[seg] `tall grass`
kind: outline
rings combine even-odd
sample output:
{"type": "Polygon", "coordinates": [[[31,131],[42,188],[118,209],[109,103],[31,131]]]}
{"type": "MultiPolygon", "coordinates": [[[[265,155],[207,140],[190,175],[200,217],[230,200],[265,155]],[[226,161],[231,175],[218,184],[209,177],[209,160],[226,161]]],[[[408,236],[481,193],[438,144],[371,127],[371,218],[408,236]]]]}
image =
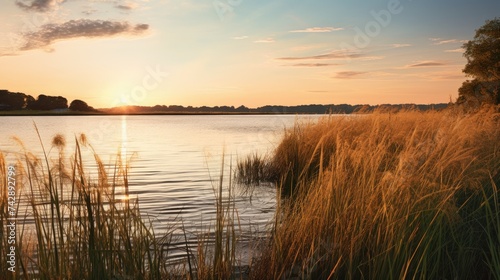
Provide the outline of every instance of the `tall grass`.
{"type": "MultiPolygon", "coordinates": [[[[239,218],[235,203],[234,186],[231,175],[229,178],[228,188],[224,188],[224,155],[223,157],[221,171],[217,186],[214,186],[214,190],[216,213],[214,229],[210,228],[199,240],[196,268],[197,274],[195,279],[239,279],[234,277],[234,273],[239,273],[241,262],[237,257],[237,245],[241,231],[239,218]]],[[[230,168],[228,173],[232,174],[232,168],[230,168]]]]}
{"type": "MultiPolygon", "coordinates": [[[[227,189],[224,183],[224,159],[222,165],[219,183],[214,189],[216,217],[215,224],[208,227],[205,234],[200,235],[196,253],[190,250],[186,231],[183,225],[184,241],[175,239],[171,230],[161,235],[155,234],[151,220],[140,212],[139,200],[129,197],[128,184],[129,162],[118,154],[115,164],[105,165],[83,135],[76,139],[74,153],[66,156],[66,140],[58,134],[53,140],[48,152],[40,139],[43,157],[37,157],[24,148],[24,153],[16,163],[18,221],[16,247],[17,262],[15,274],[6,271],[9,250],[7,225],[9,220],[7,188],[3,186],[0,195],[0,266],[6,274],[2,279],[230,279],[235,277],[239,263],[236,257],[236,244],[241,231],[234,200],[233,184],[230,179],[227,189]],[[180,244],[185,244],[186,258],[174,264],[169,258],[169,254],[180,244]]],[[[6,186],[8,172],[4,156],[0,151],[0,182],[6,186]]],[[[166,225],[173,228],[177,225],[166,225]]]]}
{"type": "MultiPolygon", "coordinates": [[[[49,157],[42,142],[43,158],[38,158],[27,151],[17,164],[18,199],[20,212],[17,217],[25,217],[24,222],[18,221],[16,249],[18,256],[16,274],[6,274],[16,278],[33,279],[159,279],[168,276],[163,248],[160,240],[156,238],[150,222],[147,217],[141,216],[137,200],[125,196],[119,197],[118,188],[128,192],[127,171],[129,167],[125,160],[118,158],[114,166],[106,168],[99,157],[87,143],[84,136],[75,140],[76,147],[74,153],[67,158],[64,153],[65,141],[62,136],[55,136],[51,149],[59,153],[56,158],[49,157]],[[82,159],[82,150],[85,146],[94,158],[93,166],[82,159]]],[[[5,194],[2,193],[1,202],[2,223],[6,222],[5,194]]],[[[5,183],[5,158],[0,154],[0,175],[5,183]]],[[[3,266],[6,255],[3,250],[0,258],[3,266]]],[[[5,238],[1,237],[3,247],[5,238]]]]}
{"type": "Polygon", "coordinates": [[[393,114],[379,113],[363,116],[339,118],[326,118],[315,124],[299,125],[288,131],[275,153],[271,164],[281,175],[279,183],[283,196],[276,218],[275,227],[270,245],[262,254],[259,264],[251,268],[254,279],[280,279],[299,276],[304,279],[500,279],[500,212],[497,187],[500,183],[500,115],[494,110],[486,110],[474,115],[462,115],[449,112],[406,112],[393,114]]]}
{"type": "Polygon", "coordinates": [[[275,179],[272,173],[273,168],[270,165],[270,160],[264,156],[254,153],[243,159],[238,161],[237,166],[236,178],[238,182],[243,184],[247,186],[252,186],[275,179]]]}

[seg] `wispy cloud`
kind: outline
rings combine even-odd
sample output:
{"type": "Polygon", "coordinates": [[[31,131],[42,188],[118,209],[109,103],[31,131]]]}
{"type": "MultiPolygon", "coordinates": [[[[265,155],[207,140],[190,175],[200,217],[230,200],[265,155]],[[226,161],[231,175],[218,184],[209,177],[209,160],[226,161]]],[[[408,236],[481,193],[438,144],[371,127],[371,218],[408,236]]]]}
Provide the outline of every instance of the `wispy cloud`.
{"type": "Polygon", "coordinates": [[[127,1],[123,3],[117,3],[115,6],[116,8],[127,11],[132,10],[133,10],[139,7],[138,3],[127,1]]]}
{"type": "Polygon", "coordinates": [[[393,48],[401,48],[413,46],[410,44],[391,44],[390,46],[393,48]]]}
{"type": "Polygon", "coordinates": [[[434,45],[442,45],[446,44],[461,43],[465,43],[468,41],[466,40],[451,39],[433,38],[429,38],[429,40],[433,42],[434,45]]]}
{"type": "Polygon", "coordinates": [[[374,56],[368,56],[362,53],[350,51],[333,51],[328,53],[319,55],[309,56],[286,57],[276,58],[279,60],[291,60],[289,61],[298,60],[324,60],[345,59],[349,59],[372,60],[376,60],[381,59],[384,57],[374,56]]]}
{"type": "Polygon", "coordinates": [[[73,20],[60,24],[48,24],[41,26],[38,30],[22,34],[23,38],[25,41],[19,50],[45,49],[47,50],[51,45],[57,41],[78,38],[89,38],[110,37],[120,35],[127,35],[136,36],[145,33],[149,28],[149,24],[138,24],[134,25],[127,22],[94,20],[84,19],[77,20],[73,20]]]}
{"type": "MultiPolygon", "coordinates": [[[[8,50],[4,50],[0,49],[0,57],[16,56],[19,55],[18,53],[14,52],[9,49],[8,50]]],[[[6,47],[5,49],[7,49],[6,47]]]]}
{"type": "Polygon", "coordinates": [[[367,72],[351,71],[346,71],[342,72],[337,72],[334,78],[339,79],[351,79],[356,78],[365,74],[367,74],[367,72]]]}
{"type": "Polygon", "coordinates": [[[456,49],[445,50],[445,52],[450,53],[463,53],[464,51],[464,49],[460,48],[456,49]]]}
{"type": "Polygon", "coordinates": [[[289,31],[292,33],[326,33],[335,31],[339,31],[344,30],[344,28],[326,27],[310,27],[312,28],[308,28],[300,30],[295,30],[289,31]]]}
{"type": "Polygon", "coordinates": [[[413,68],[430,67],[437,67],[444,66],[448,65],[448,63],[441,61],[436,61],[430,60],[428,61],[421,61],[410,64],[405,66],[404,68],[413,68]]]}
{"type": "Polygon", "coordinates": [[[84,14],[88,16],[93,14],[97,12],[98,10],[93,8],[89,8],[81,12],[84,14]]]}
{"type": "Polygon", "coordinates": [[[46,12],[53,9],[57,8],[60,4],[66,1],[67,0],[23,0],[21,1],[19,0],[15,2],[17,6],[27,11],[40,12],[46,12]]]}
{"type": "Polygon", "coordinates": [[[264,38],[266,39],[260,39],[253,42],[255,43],[273,43],[276,41],[272,38],[264,38]]]}
{"type": "Polygon", "coordinates": [[[440,45],[454,43],[459,43],[459,41],[455,39],[449,39],[451,40],[446,40],[438,41],[433,44],[437,45],[440,45]]]}
{"type": "Polygon", "coordinates": [[[320,67],[333,66],[337,66],[342,64],[330,63],[298,63],[296,64],[286,65],[286,66],[303,67],[320,67]]]}

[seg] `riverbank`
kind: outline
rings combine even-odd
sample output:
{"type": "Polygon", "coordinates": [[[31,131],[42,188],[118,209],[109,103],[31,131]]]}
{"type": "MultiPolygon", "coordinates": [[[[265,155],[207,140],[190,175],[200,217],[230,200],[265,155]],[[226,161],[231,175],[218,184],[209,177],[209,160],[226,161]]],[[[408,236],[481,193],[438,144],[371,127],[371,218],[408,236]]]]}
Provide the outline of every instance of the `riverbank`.
{"type": "MultiPolygon", "coordinates": [[[[278,197],[276,215],[266,243],[259,240],[258,247],[237,245],[241,237],[240,210],[235,207],[233,181],[227,181],[223,173],[214,189],[213,211],[217,218],[198,239],[194,251],[188,245],[187,233],[181,221],[165,232],[154,232],[152,224],[156,221],[140,213],[140,201],[131,200],[127,193],[130,177],[126,160],[118,156],[115,166],[104,165],[83,135],[77,138],[76,150],[69,154],[64,152],[65,140],[55,136],[50,146],[56,154],[55,158],[37,157],[26,150],[23,159],[7,164],[0,155],[0,182],[16,182],[16,194],[24,194],[28,199],[16,200],[18,210],[25,206],[28,211],[10,212],[9,188],[1,191],[1,236],[8,236],[12,232],[7,226],[12,220],[12,213],[27,214],[34,222],[34,228],[16,228],[14,246],[5,237],[0,242],[1,269],[8,272],[11,246],[14,247],[16,272],[29,279],[81,278],[116,279],[141,278],[148,279],[316,279],[442,279],[491,279],[500,277],[500,205],[497,186],[500,182],[500,114],[492,109],[475,114],[462,114],[448,111],[377,113],[353,117],[326,117],[316,122],[303,122],[288,130],[273,153],[267,157],[253,155],[244,166],[262,173],[248,183],[258,184],[265,180],[274,180],[281,193],[278,197]],[[172,250],[185,252],[174,267],[167,262],[172,250]],[[91,168],[80,159],[84,149],[96,160],[91,168]],[[242,265],[240,250],[246,250],[249,266],[242,265]],[[182,235],[181,239],[172,240],[174,230],[182,235]]],[[[225,169],[222,161],[221,172],[225,169]]]]}

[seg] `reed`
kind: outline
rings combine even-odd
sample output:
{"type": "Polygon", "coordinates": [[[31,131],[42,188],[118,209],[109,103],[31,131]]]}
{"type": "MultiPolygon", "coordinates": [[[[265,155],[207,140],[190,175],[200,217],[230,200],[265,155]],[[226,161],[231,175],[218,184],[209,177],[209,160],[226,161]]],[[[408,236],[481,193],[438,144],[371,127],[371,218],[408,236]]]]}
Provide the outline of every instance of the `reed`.
{"type": "MultiPolygon", "coordinates": [[[[16,166],[18,186],[25,186],[18,189],[19,217],[25,217],[21,228],[18,221],[17,244],[18,263],[16,274],[7,274],[7,276],[18,279],[160,279],[168,276],[162,245],[155,236],[151,223],[148,218],[141,215],[138,200],[126,196],[128,189],[127,171],[129,167],[125,160],[118,157],[114,166],[107,168],[82,135],[80,139],[75,139],[75,151],[69,158],[64,153],[65,139],[59,135],[53,138],[51,151],[56,150],[58,154],[55,158],[50,157],[42,143],[43,157],[39,158],[25,150],[24,154],[16,166]],[[83,148],[87,148],[94,162],[84,161],[83,148]],[[125,193],[118,193],[120,188],[125,193]]],[[[7,221],[4,192],[0,200],[2,224],[7,221]]],[[[0,179],[5,183],[5,158],[0,154],[0,179]]],[[[3,251],[0,257],[3,267],[6,255],[3,251]]],[[[4,250],[4,235],[2,231],[2,246],[0,250],[4,250]]]]}
{"type": "Polygon", "coordinates": [[[268,172],[270,170],[269,166],[269,161],[266,157],[262,156],[261,157],[258,153],[254,153],[241,160],[238,161],[237,166],[236,179],[241,183],[248,186],[257,185],[262,182],[268,181],[272,178],[268,172]]]}
{"type": "Polygon", "coordinates": [[[294,277],[305,279],[499,279],[500,213],[497,187],[500,183],[500,114],[494,109],[488,109],[472,115],[465,115],[452,112],[427,112],[375,113],[370,115],[326,118],[316,124],[298,125],[287,131],[272,160],[280,176],[279,184],[283,195],[280,201],[272,237],[268,248],[264,250],[258,263],[252,267],[252,278],[257,279],[283,279],[294,277]]]}
{"type": "MultiPolygon", "coordinates": [[[[224,161],[225,157],[223,156],[220,176],[218,181],[218,185],[213,187],[214,191],[215,203],[216,210],[215,225],[209,227],[206,233],[200,236],[198,246],[197,252],[196,273],[197,271],[196,279],[240,279],[234,273],[240,274],[241,260],[237,258],[237,244],[241,235],[240,219],[235,204],[235,188],[232,176],[229,176],[229,181],[227,186],[224,185],[224,161]]],[[[232,175],[232,167],[229,167],[229,174],[232,175]]]]}
{"type": "MultiPolygon", "coordinates": [[[[18,218],[25,217],[18,225],[16,248],[17,260],[16,273],[6,273],[7,279],[231,279],[240,262],[236,257],[236,246],[241,230],[235,203],[234,183],[230,177],[227,187],[224,181],[224,156],[220,176],[214,191],[215,224],[207,226],[207,231],[200,236],[197,251],[193,253],[188,246],[190,242],[182,222],[181,229],[184,233],[184,241],[175,238],[173,233],[178,224],[169,225],[172,229],[160,236],[156,235],[149,217],[140,212],[139,200],[129,197],[128,184],[129,161],[118,154],[114,164],[106,166],[83,135],[75,139],[75,151],[69,156],[65,155],[66,141],[61,135],[56,135],[48,152],[40,139],[43,157],[37,157],[25,149],[16,166],[18,185],[24,187],[18,189],[18,218]],[[177,263],[172,263],[169,259],[170,250],[179,250],[170,244],[185,244],[186,258],[177,263]]],[[[1,268],[7,272],[8,234],[6,225],[9,221],[7,188],[2,188],[0,199],[0,235],[1,268]]],[[[8,172],[4,156],[0,152],[0,182],[6,186],[8,172]]]]}

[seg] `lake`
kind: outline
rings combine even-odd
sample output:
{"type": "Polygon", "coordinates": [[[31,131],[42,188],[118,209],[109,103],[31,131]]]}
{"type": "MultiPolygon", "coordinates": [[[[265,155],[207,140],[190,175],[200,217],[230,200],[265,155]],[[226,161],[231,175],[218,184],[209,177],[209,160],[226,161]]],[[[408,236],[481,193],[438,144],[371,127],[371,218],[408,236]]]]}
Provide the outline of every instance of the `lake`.
{"type": "MultiPolygon", "coordinates": [[[[83,132],[104,163],[111,165],[115,163],[118,154],[130,159],[131,169],[129,174],[130,196],[139,199],[141,210],[153,219],[155,231],[160,233],[170,228],[173,223],[182,221],[190,237],[194,240],[199,233],[206,232],[209,226],[214,224],[215,208],[214,188],[218,183],[224,156],[224,171],[226,175],[235,169],[237,159],[255,152],[261,154],[272,152],[278,143],[286,127],[291,127],[298,120],[314,120],[320,116],[266,115],[138,115],[134,116],[30,116],[0,117],[0,149],[6,156],[7,164],[14,163],[22,153],[22,148],[11,136],[17,136],[29,151],[41,157],[42,149],[34,125],[38,127],[42,141],[49,156],[54,157],[58,155],[57,149],[51,149],[52,138],[58,133],[66,138],[66,154],[74,153],[75,139],[83,132]]],[[[239,215],[243,237],[254,238],[265,234],[273,217],[276,201],[276,192],[272,186],[258,188],[250,195],[241,191],[236,191],[236,207],[239,215]]],[[[229,177],[225,176],[225,185],[229,185],[229,177]]],[[[89,167],[94,164],[89,159],[89,167]]]]}

